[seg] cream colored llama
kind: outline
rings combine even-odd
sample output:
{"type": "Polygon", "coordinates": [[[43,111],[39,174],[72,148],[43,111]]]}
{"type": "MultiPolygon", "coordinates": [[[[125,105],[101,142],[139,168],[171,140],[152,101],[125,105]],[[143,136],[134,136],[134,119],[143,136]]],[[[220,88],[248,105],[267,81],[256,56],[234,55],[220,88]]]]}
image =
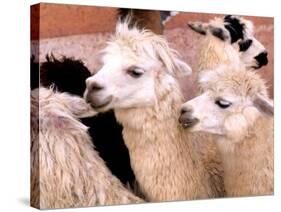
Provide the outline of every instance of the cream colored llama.
{"type": "Polygon", "coordinates": [[[244,66],[230,66],[222,65],[213,70],[202,72],[199,77],[199,82],[204,91],[201,95],[187,102],[183,105],[180,120],[184,127],[195,132],[201,131],[211,133],[216,135],[217,144],[222,156],[225,174],[224,178],[225,188],[228,196],[237,196],[264,195],[273,193],[273,102],[269,99],[265,83],[256,73],[247,71],[244,66]]]}
{"type": "Polygon", "coordinates": [[[147,30],[140,30],[134,27],[129,28],[126,22],[117,24],[116,33],[103,51],[102,58],[103,65],[99,72],[86,80],[87,87],[84,97],[98,111],[106,111],[110,109],[114,109],[117,119],[123,126],[123,136],[129,151],[132,167],[141,190],[148,201],[165,201],[208,198],[222,196],[224,191],[219,162],[209,154],[213,150],[209,148],[208,144],[199,149],[196,141],[191,140],[190,135],[178,124],[178,115],[183,99],[178,83],[174,76],[191,73],[190,67],[179,59],[175,51],[171,49],[165,39],[147,30]],[[208,154],[202,156],[206,152],[208,154]]]}
{"type": "Polygon", "coordinates": [[[139,203],[144,201],[127,190],[117,178],[113,176],[95,150],[87,131],[87,127],[82,124],[77,118],[83,116],[94,115],[92,108],[81,98],[72,96],[65,93],[57,93],[44,88],[40,88],[32,91],[31,102],[31,183],[31,205],[38,208],[49,208],[82,207],[100,205],[139,203]]]}
{"type": "Polygon", "coordinates": [[[204,36],[204,38],[200,46],[199,58],[198,67],[198,71],[214,68],[216,65],[234,63],[238,64],[242,62],[249,70],[258,69],[267,64],[268,63],[267,54],[265,47],[253,36],[253,25],[251,21],[242,18],[242,17],[228,15],[222,18],[218,17],[212,20],[208,23],[196,22],[192,22],[188,23],[189,27],[196,32],[204,36]]]}

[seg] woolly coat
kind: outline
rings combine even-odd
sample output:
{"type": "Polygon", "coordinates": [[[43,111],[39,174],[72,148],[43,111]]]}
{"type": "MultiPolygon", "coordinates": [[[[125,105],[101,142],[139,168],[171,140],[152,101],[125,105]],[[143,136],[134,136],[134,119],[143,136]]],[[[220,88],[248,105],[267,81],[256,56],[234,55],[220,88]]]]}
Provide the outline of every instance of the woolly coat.
{"type": "Polygon", "coordinates": [[[259,75],[254,72],[248,71],[243,67],[238,69],[236,66],[224,66],[224,65],[208,72],[205,72],[200,76],[203,77],[200,82],[203,90],[212,90],[217,92],[217,96],[222,91],[228,90],[231,94],[233,93],[245,103],[240,103],[239,107],[237,107],[237,111],[233,111],[224,118],[225,135],[219,136],[213,136],[216,140],[219,151],[222,157],[224,172],[224,183],[227,196],[237,196],[264,195],[273,193],[273,117],[268,115],[262,114],[258,112],[256,107],[250,105],[247,101],[254,101],[257,95],[268,98],[267,89],[264,81],[259,75]],[[202,80],[205,76],[205,80],[202,80]]]}
{"type": "Polygon", "coordinates": [[[249,135],[239,142],[234,144],[226,138],[219,140],[218,144],[223,160],[223,164],[225,173],[224,178],[225,188],[228,196],[234,196],[265,195],[273,194],[274,185],[273,184],[273,118],[260,118],[255,123],[255,127],[249,134],[249,135]]]}
{"type": "Polygon", "coordinates": [[[82,98],[71,96],[65,93],[55,93],[50,90],[42,88],[32,91],[31,102],[31,206],[42,208],[86,207],[86,206],[119,204],[138,203],[144,201],[134,195],[127,189],[122,184],[115,176],[113,176],[95,150],[87,131],[87,127],[82,124],[77,118],[79,116],[86,116],[95,114],[82,98]]]}
{"type": "Polygon", "coordinates": [[[203,158],[201,154],[208,152],[209,145],[201,145],[202,149],[198,150],[199,144],[195,140],[199,136],[192,138],[191,134],[186,131],[179,125],[178,116],[183,99],[178,84],[175,79],[171,77],[169,83],[164,79],[165,72],[160,72],[156,79],[155,86],[157,98],[157,102],[152,107],[125,109],[116,109],[115,111],[117,120],[123,125],[123,136],[130,153],[131,163],[133,169],[141,190],[148,201],[168,201],[179,200],[198,199],[222,196],[224,192],[223,185],[222,174],[220,168],[219,160],[214,159],[210,160],[211,153],[207,153],[203,158]],[[206,166],[210,168],[207,172],[206,166]]]}

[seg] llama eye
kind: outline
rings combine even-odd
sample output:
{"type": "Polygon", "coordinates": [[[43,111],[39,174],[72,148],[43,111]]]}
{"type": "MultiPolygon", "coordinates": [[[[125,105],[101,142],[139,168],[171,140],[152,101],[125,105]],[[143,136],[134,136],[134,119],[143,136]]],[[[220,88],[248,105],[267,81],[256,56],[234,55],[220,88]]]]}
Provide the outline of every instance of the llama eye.
{"type": "Polygon", "coordinates": [[[143,71],[142,69],[136,68],[132,68],[134,69],[129,69],[128,73],[131,77],[136,78],[138,78],[142,76],[144,72],[143,71]]]}
{"type": "Polygon", "coordinates": [[[224,109],[229,107],[229,105],[230,107],[232,103],[228,101],[220,99],[219,99],[215,101],[215,104],[219,106],[220,108],[224,109]]]}

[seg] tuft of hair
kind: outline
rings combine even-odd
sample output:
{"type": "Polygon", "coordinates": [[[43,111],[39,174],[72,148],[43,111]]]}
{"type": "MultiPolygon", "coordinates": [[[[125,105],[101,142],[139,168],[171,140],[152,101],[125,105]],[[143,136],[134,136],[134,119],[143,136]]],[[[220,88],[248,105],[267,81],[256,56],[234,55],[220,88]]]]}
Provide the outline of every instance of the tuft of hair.
{"type": "Polygon", "coordinates": [[[86,102],[84,98],[64,92],[63,93],[56,91],[52,85],[49,89],[42,87],[39,88],[38,91],[34,90],[34,94],[35,93],[37,92],[39,96],[40,106],[44,106],[49,104],[52,103],[52,106],[56,106],[58,110],[61,109],[70,112],[73,117],[78,118],[91,117],[97,115],[97,112],[93,110],[93,108],[86,102]]]}
{"type": "Polygon", "coordinates": [[[215,89],[218,90],[223,90],[226,88],[231,88],[237,95],[247,97],[254,97],[258,94],[265,97],[268,97],[268,93],[266,84],[264,80],[257,73],[248,71],[246,69],[243,65],[232,64],[228,65],[219,65],[214,69],[210,70],[206,70],[199,73],[199,83],[203,90],[215,89]]]}
{"type": "Polygon", "coordinates": [[[40,84],[45,87],[49,87],[53,85],[55,89],[62,92],[66,92],[77,95],[82,97],[84,92],[86,88],[85,80],[92,75],[91,73],[81,60],[79,60],[72,58],[68,58],[64,56],[60,59],[55,58],[52,54],[50,55],[46,55],[46,62],[42,63],[40,67],[40,84]]]}
{"type": "Polygon", "coordinates": [[[191,74],[192,70],[188,65],[180,60],[179,55],[177,51],[169,47],[168,43],[163,36],[156,34],[149,30],[145,29],[140,29],[135,26],[130,26],[131,17],[127,16],[123,21],[119,21],[116,26],[116,32],[111,39],[108,46],[106,47],[105,51],[110,51],[111,47],[117,44],[120,48],[128,48],[132,50],[138,56],[146,56],[154,60],[159,61],[162,63],[168,73],[174,76],[188,75],[191,74]]]}

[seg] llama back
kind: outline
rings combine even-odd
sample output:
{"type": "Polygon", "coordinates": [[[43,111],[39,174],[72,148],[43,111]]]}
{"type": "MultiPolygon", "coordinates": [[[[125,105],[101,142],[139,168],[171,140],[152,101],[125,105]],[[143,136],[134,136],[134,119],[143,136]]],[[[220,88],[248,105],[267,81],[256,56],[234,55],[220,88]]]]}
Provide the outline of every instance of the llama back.
{"type": "MultiPolygon", "coordinates": [[[[122,204],[142,202],[142,200],[134,195],[122,185],[118,179],[110,173],[103,161],[95,150],[87,131],[87,127],[77,120],[75,115],[67,108],[62,100],[67,96],[67,102],[69,106],[70,95],[55,93],[46,89],[40,89],[41,96],[40,101],[39,122],[40,126],[39,131],[39,140],[32,139],[32,157],[39,160],[34,165],[32,181],[36,179],[40,179],[40,183],[36,182],[31,182],[32,185],[38,185],[32,187],[35,194],[32,199],[32,204],[38,207],[44,208],[81,207],[99,205],[103,205],[122,204]],[[38,194],[38,198],[34,197],[38,194]]],[[[77,97],[73,97],[75,102],[77,97]]],[[[33,134],[32,138],[37,138],[33,134]]],[[[81,108],[77,107],[79,112],[81,108]]],[[[85,101],[80,98],[81,102],[85,101]]],[[[35,100],[32,104],[36,104],[35,100]]]]}

